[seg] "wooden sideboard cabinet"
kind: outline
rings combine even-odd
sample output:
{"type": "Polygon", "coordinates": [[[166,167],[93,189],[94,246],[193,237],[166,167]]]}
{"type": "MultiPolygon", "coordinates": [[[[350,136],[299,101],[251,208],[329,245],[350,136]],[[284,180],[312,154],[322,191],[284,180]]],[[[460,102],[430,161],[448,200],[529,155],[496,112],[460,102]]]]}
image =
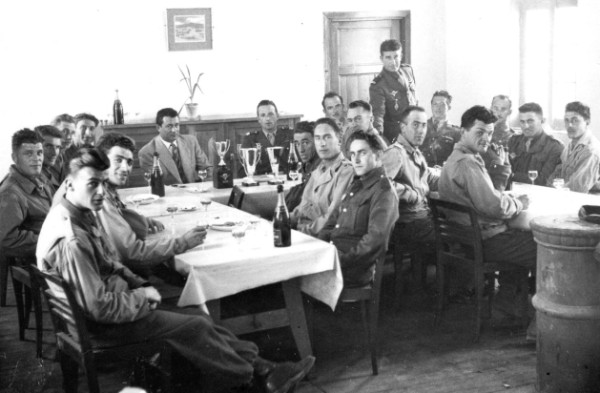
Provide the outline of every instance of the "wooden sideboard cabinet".
{"type": "MultiPolygon", "coordinates": [[[[212,146],[212,141],[223,141],[228,139],[232,145],[227,153],[228,165],[233,165],[233,172],[237,178],[241,167],[236,150],[236,145],[242,143],[243,136],[248,132],[261,129],[254,114],[242,114],[240,115],[221,115],[203,116],[201,120],[184,120],[180,122],[180,133],[196,136],[202,148],[214,165],[218,164],[218,158],[212,146]]],[[[140,149],[158,134],[155,123],[133,123],[121,125],[109,125],[103,126],[104,132],[121,132],[133,138],[136,144],[136,150],[140,149]]],[[[148,186],[139,164],[137,150],[134,156],[134,164],[129,185],[131,187],[148,186]]],[[[280,113],[278,126],[286,126],[293,129],[296,123],[302,118],[302,114],[290,114],[280,113]]]]}

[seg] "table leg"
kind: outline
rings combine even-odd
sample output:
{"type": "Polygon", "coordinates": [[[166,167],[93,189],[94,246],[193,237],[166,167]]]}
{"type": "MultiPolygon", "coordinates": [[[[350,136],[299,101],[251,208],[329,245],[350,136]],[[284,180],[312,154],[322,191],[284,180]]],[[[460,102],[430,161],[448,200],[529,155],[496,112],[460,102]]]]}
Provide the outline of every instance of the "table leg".
{"type": "Polygon", "coordinates": [[[313,354],[306,319],[299,283],[299,279],[292,279],[287,281],[282,282],[282,286],[284,294],[290,326],[301,358],[308,356],[313,354]]]}

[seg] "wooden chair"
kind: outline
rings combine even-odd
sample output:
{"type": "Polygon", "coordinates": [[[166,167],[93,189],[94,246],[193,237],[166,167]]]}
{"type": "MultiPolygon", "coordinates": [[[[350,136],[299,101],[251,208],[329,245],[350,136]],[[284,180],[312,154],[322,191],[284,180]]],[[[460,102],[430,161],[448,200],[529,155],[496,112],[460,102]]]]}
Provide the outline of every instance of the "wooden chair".
{"type": "Polygon", "coordinates": [[[491,309],[494,292],[494,287],[493,283],[497,272],[506,271],[522,271],[521,293],[524,308],[526,307],[527,297],[527,274],[524,268],[507,262],[491,263],[484,260],[482,236],[480,227],[476,212],[472,208],[455,203],[434,198],[430,198],[430,205],[433,215],[435,229],[437,258],[438,301],[435,318],[435,324],[440,322],[446,301],[447,291],[445,279],[445,267],[451,263],[465,263],[471,266],[475,283],[476,307],[475,342],[479,339],[481,329],[482,307],[486,275],[491,280],[488,286],[488,305],[491,309]],[[454,216],[462,215],[468,218],[469,225],[459,224],[447,218],[448,211],[454,216]]]}
{"type": "Polygon", "coordinates": [[[0,253],[0,307],[6,307],[7,289],[8,277],[9,269],[9,265],[14,263],[14,259],[6,256],[4,253],[0,253]]]}
{"type": "Polygon", "coordinates": [[[42,355],[43,327],[42,306],[41,301],[40,290],[30,275],[30,270],[28,266],[21,266],[11,265],[10,269],[17,308],[19,331],[19,339],[24,342],[25,336],[25,330],[29,325],[29,318],[33,307],[36,323],[36,354],[39,359],[42,355]]]}
{"type": "Polygon", "coordinates": [[[371,353],[372,371],[373,375],[378,375],[377,349],[378,335],[378,322],[381,284],[383,275],[383,268],[385,259],[383,255],[376,260],[374,277],[372,283],[361,287],[356,287],[344,288],[338,301],[347,303],[354,302],[360,302],[362,320],[366,335],[367,340],[367,345],[371,353]]]}
{"type": "Polygon", "coordinates": [[[234,186],[232,189],[228,202],[228,206],[241,210],[245,193],[239,186],[234,186]]]}
{"type": "MultiPolygon", "coordinates": [[[[85,318],[74,296],[71,286],[60,277],[39,271],[34,265],[31,270],[32,276],[44,293],[52,318],[56,335],[59,356],[63,378],[63,388],[66,393],[77,392],[78,384],[78,368],[82,368],[85,374],[90,393],[96,393],[100,392],[96,366],[96,357],[103,355],[120,358],[134,359],[141,354],[147,355],[156,352],[159,348],[154,343],[142,342],[129,345],[115,346],[102,346],[92,340],[87,330],[85,318]]],[[[163,375],[163,391],[171,391],[171,381],[163,375]]],[[[170,353],[166,360],[170,361],[170,353]]]]}

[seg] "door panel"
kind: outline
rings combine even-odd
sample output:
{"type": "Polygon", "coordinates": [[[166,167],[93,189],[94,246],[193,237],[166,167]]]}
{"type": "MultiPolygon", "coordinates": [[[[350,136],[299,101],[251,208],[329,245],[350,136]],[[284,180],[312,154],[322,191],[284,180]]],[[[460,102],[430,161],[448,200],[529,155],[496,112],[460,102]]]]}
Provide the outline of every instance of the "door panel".
{"type": "Polygon", "coordinates": [[[326,41],[325,50],[326,65],[325,69],[326,91],[337,91],[343,98],[346,103],[359,99],[369,100],[369,87],[372,80],[380,71],[382,67],[379,54],[379,47],[382,41],[392,38],[400,39],[405,47],[405,53],[410,54],[406,42],[407,33],[402,32],[402,26],[409,26],[402,21],[409,16],[409,12],[396,12],[383,15],[364,15],[360,13],[330,13],[325,15],[325,37],[326,41]]]}

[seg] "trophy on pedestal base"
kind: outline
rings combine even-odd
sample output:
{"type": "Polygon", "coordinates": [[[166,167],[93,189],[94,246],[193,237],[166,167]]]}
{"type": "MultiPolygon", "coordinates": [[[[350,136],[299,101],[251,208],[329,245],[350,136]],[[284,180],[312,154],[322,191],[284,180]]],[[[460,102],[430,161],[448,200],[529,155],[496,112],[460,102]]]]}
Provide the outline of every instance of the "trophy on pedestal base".
{"type": "Polygon", "coordinates": [[[240,160],[247,175],[242,181],[242,186],[259,186],[258,182],[253,178],[256,167],[256,165],[260,160],[261,152],[260,148],[255,147],[253,148],[242,148],[240,143],[237,147],[240,160]]]}
{"type": "Polygon", "coordinates": [[[229,168],[224,160],[225,154],[229,149],[231,141],[227,140],[223,142],[214,142],[214,147],[216,152],[220,158],[220,161],[213,174],[213,186],[218,189],[225,188],[233,188],[233,174],[231,168],[229,168]]]}
{"type": "Polygon", "coordinates": [[[273,172],[274,178],[268,181],[268,184],[275,185],[284,184],[284,180],[278,178],[279,165],[283,149],[283,148],[279,146],[273,147],[267,147],[267,151],[269,158],[270,164],[273,172]]]}

